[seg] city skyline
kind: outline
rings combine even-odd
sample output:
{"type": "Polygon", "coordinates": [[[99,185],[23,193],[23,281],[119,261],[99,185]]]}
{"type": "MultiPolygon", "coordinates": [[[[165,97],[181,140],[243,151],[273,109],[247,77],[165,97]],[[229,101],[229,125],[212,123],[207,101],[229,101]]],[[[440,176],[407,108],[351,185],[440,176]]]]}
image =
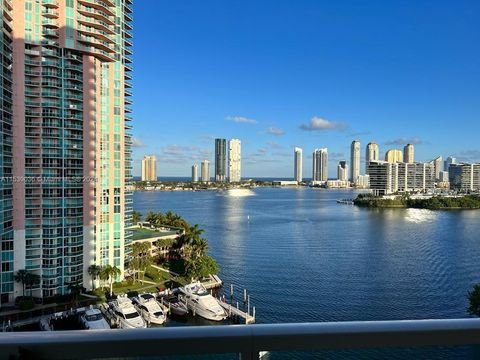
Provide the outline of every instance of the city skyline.
{"type": "MultiPolygon", "coordinates": [[[[147,153],[157,155],[159,176],[189,176],[190,164],[206,159],[213,163],[211,140],[217,137],[242,139],[243,177],[290,177],[291,149],[297,145],[305,149],[304,161],[311,161],[311,151],[316,148],[329,148],[329,177],[334,177],[337,161],[349,158],[349,144],[356,138],[362,143],[362,159],[365,155],[364,144],[374,140],[382,149],[402,147],[408,143],[414,144],[416,161],[428,161],[441,154],[445,158],[451,155],[462,161],[479,161],[480,157],[475,134],[480,130],[478,100],[480,76],[477,71],[479,48],[472,46],[479,26],[471,16],[480,5],[475,3],[436,4],[433,14],[430,5],[395,1],[376,5],[376,10],[351,3],[326,4],[321,2],[295,3],[281,6],[271,1],[258,2],[246,1],[240,7],[214,2],[206,9],[201,3],[187,2],[145,1],[134,3],[134,10],[142,20],[133,31],[138,34],[135,43],[135,92],[134,115],[137,120],[134,129],[134,174],[139,175],[139,160],[147,153]],[[239,21],[247,22],[249,31],[230,25],[239,21]],[[469,131],[451,131],[454,124],[462,123],[469,131]],[[413,12],[423,19],[414,23],[409,16],[413,12]],[[182,13],[183,17],[174,21],[169,14],[182,13]],[[363,47],[358,46],[360,39],[371,39],[363,47]],[[285,38],[296,48],[293,52],[285,44],[285,38]],[[161,130],[156,130],[159,121],[167,123],[161,130]],[[185,56],[193,51],[197,54],[194,58],[185,56]]],[[[310,177],[310,167],[304,167],[304,175],[310,177]]]]}

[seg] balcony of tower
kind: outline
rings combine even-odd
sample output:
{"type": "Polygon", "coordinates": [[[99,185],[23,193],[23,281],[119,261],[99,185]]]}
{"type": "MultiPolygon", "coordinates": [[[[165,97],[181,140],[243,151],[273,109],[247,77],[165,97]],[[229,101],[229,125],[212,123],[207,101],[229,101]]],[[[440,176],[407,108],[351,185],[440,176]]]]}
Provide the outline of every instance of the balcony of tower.
{"type": "Polygon", "coordinates": [[[43,6],[49,8],[58,8],[59,6],[58,0],[43,0],[42,3],[43,6]]]}
{"type": "Polygon", "coordinates": [[[93,17],[81,15],[78,15],[77,18],[78,23],[87,27],[93,27],[111,35],[115,35],[115,26],[108,22],[103,21],[99,19],[93,17]]]}
{"type": "Polygon", "coordinates": [[[42,9],[42,16],[45,16],[43,17],[53,19],[57,19],[59,18],[58,9],[54,8],[44,7],[42,9]]]}
{"type": "Polygon", "coordinates": [[[115,16],[115,5],[113,2],[100,0],[78,0],[78,3],[86,7],[90,7],[100,11],[102,11],[110,15],[111,16],[115,16]]]}
{"type": "Polygon", "coordinates": [[[112,42],[107,42],[96,37],[92,36],[86,36],[82,34],[78,33],[77,36],[77,40],[81,42],[99,49],[105,51],[105,52],[114,54],[115,50],[113,49],[114,45],[112,42]]]}

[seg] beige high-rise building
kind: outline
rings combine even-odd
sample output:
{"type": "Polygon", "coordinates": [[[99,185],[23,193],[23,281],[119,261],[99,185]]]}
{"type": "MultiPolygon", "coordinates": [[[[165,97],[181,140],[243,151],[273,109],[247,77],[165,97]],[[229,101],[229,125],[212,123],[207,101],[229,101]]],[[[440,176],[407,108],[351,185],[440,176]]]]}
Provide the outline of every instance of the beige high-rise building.
{"type": "Polygon", "coordinates": [[[371,143],[367,144],[366,150],[365,167],[366,174],[368,174],[368,163],[372,161],[376,161],[380,159],[380,155],[379,148],[378,144],[374,142],[369,142],[371,143]]]}
{"type": "Polygon", "coordinates": [[[407,144],[404,148],[404,156],[403,158],[405,163],[414,163],[414,145],[412,144],[407,144]]]}
{"type": "Polygon", "coordinates": [[[238,139],[231,139],[228,143],[228,176],[229,182],[241,182],[241,141],[238,139]]]}
{"type": "Polygon", "coordinates": [[[361,155],[360,142],[356,140],[354,140],[351,144],[351,153],[350,174],[350,181],[355,184],[357,181],[357,179],[360,174],[360,167],[361,155]]]}
{"type": "Polygon", "coordinates": [[[390,163],[403,162],[403,154],[401,150],[391,149],[387,151],[385,157],[385,161],[389,162],[390,163]]]}
{"type": "Polygon", "coordinates": [[[145,155],[142,161],[142,173],[141,180],[144,181],[157,181],[157,177],[156,164],[157,161],[155,156],[151,155],[145,155]]]}
{"type": "Polygon", "coordinates": [[[303,181],[303,151],[300,147],[295,147],[294,150],[294,181],[298,182],[299,183],[303,181]]]}
{"type": "Polygon", "coordinates": [[[207,183],[210,182],[210,163],[208,160],[204,160],[201,164],[201,180],[203,183],[207,183]]]}
{"type": "Polygon", "coordinates": [[[346,161],[344,160],[341,161],[340,160],[337,166],[337,179],[341,181],[347,181],[348,179],[348,166],[346,161]]]}
{"type": "Polygon", "coordinates": [[[131,0],[5,0],[1,2],[2,78],[0,85],[2,95],[0,132],[3,139],[1,167],[7,166],[9,176],[26,178],[26,181],[0,186],[0,191],[12,194],[12,203],[0,210],[0,224],[7,218],[10,225],[0,227],[2,267],[0,282],[0,303],[11,303],[16,296],[22,295],[22,285],[14,282],[13,274],[19,270],[26,270],[40,276],[41,282],[31,290],[34,297],[50,297],[68,293],[71,283],[90,288],[92,282],[87,268],[92,265],[119,267],[121,274],[116,280],[123,278],[125,256],[131,237],[129,230],[131,219],[130,193],[126,191],[126,186],[131,179],[131,154],[130,113],[132,13],[131,0]],[[48,183],[32,180],[49,178],[48,183]]]}

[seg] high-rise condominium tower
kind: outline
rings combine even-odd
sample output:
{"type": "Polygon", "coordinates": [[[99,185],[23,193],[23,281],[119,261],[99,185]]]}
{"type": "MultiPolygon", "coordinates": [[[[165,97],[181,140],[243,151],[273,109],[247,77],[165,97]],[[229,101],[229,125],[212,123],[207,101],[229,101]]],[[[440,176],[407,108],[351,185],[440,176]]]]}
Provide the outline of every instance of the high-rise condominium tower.
{"type": "Polygon", "coordinates": [[[403,162],[403,154],[401,150],[392,149],[387,151],[385,157],[385,161],[389,162],[390,163],[403,162]]]}
{"type": "Polygon", "coordinates": [[[354,183],[356,183],[357,179],[360,174],[360,156],[361,158],[360,151],[361,151],[360,146],[360,142],[356,140],[351,143],[351,153],[350,174],[350,181],[354,183]]]}
{"type": "Polygon", "coordinates": [[[215,181],[220,182],[224,182],[226,179],[226,139],[215,139],[215,181]]]}
{"type": "Polygon", "coordinates": [[[339,162],[337,168],[337,176],[338,180],[345,181],[349,180],[348,179],[348,166],[346,161],[344,160],[340,161],[339,162]]]}
{"type": "Polygon", "coordinates": [[[240,182],[241,178],[241,141],[237,139],[233,139],[228,142],[229,151],[228,154],[228,177],[230,182],[240,182]]]}
{"type": "Polygon", "coordinates": [[[313,153],[313,163],[312,178],[314,182],[323,181],[328,181],[328,148],[323,148],[321,149],[315,149],[313,153]]]}
{"type": "Polygon", "coordinates": [[[368,166],[369,162],[379,160],[380,155],[379,154],[379,148],[378,144],[374,142],[371,142],[367,144],[366,150],[365,167],[365,171],[367,175],[368,173],[368,166]]]}
{"type": "Polygon", "coordinates": [[[210,182],[210,163],[208,160],[204,160],[201,164],[201,180],[203,183],[207,183],[210,182]]]}
{"type": "Polygon", "coordinates": [[[457,164],[457,159],[454,157],[450,156],[445,160],[444,165],[444,171],[449,171],[450,165],[455,164],[457,164]]]}
{"type": "Polygon", "coordinates": [[[303,151],[300,147],[295,147],[294,150],[294,180],[300,183],[303,179],[302,173],[303,171],[303,162],[302,155],[303,151]]]}
{"type": "Polygon", "coordinates": [[[404,148],[404,154],[403,158],[404,162],[409,163],[414,163],[414,145],[412,144],[407,144],[404,148]]]}
{"type": "Polygon", "coordinates": [[[434,168],[435,180],[435,181],[439,181],[440,177],[440,171],[441,173],[444,169],[444,164],[442,155],[437,157],[429,163],[432,164],[434,168]]]}
{"type": "Polygon", "coordinates": [[[191,181],[195,183],[196,182],[198,182],[198,166],[199,165],[195,164],[193,166],[192,164],[191,175],[191,181]]]}
{"type": "Polygon", "coordinates": [[[142,173],[141,180],[144,181],[157,181],[156,162],[156,157],[152,155],[145,155],[142,161],[142,173]]]}
{"type": "Polygon", "coordinates": [[[25,180],[0,185],[3,191],[0,224],[2,268],[0,279],[0,303],[8,303],[22,293],[22,285],[14,282],[14,272],[26,270],[40,276],[41,282],[32,289],[33,296],[50,296],[67,293],[69,284],[79,284],[89,288],[91,283],[88,268],[91,264],[117,266],[123,274],[125,253],[131,235],[126,231],[130,222],[130,194],[126,193],[125,186],[131,178],[131,136],[128,132],[130,119],[131,41],[131,0],[14,0],[3,0],[2,5],[2,65],[3,79],[0,85],[2,93],[0,128],[3,143],[0,150],[2,176],[14,176],[25,180]]]}

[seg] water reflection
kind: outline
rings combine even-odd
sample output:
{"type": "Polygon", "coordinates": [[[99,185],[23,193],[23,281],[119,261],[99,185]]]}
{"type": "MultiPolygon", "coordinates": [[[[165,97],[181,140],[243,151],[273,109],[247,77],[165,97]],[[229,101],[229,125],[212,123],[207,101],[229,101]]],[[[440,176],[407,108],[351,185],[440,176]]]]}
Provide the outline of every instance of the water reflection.
{"type": "Polygon", "coordinates": [[[438,216],[438,212],[430,210],[424,209],[416,209],[410,208],[405,210],[405,221],[413,223],[424,223],[433,222],[437,220],[438,216]]]}

